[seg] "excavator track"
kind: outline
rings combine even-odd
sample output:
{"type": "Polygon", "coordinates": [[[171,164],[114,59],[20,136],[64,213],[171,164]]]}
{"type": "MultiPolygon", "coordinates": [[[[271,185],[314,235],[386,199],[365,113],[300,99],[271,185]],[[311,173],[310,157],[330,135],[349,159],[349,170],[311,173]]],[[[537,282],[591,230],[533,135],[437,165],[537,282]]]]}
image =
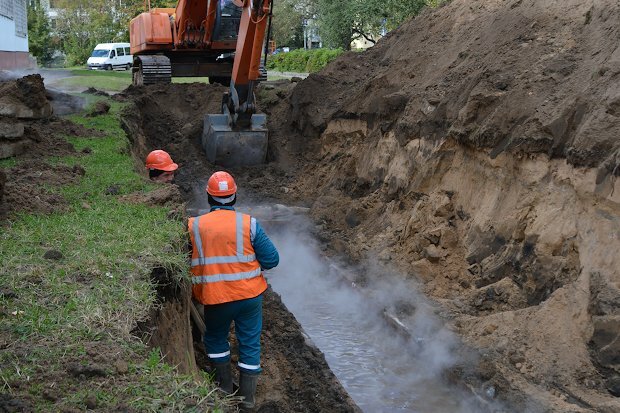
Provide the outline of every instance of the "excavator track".
{"type": "Polygon", "coordinates": [[[171,83],[172,71],[170,60],[168,57],[161,55],[151,55],[149,56],[136,56],[134,59],[134,64],[132,70],[133,80],[133,84],[137,86],[162,83],[166,84],[171,83]]]}

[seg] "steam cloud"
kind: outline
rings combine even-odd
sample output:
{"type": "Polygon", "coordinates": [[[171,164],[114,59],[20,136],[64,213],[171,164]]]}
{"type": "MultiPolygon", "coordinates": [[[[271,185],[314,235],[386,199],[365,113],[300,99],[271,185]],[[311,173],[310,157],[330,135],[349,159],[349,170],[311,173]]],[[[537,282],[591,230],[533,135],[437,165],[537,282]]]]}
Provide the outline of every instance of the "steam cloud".
{"type": "MultiPolygon", "coordinates": [[[[368,412],[421,412],[454,413],[505,412],[510,411],[494,401],[480,405],[480,399],[446,382],[443,374],[451,367],[475,362],[475,355],[456,350],[461,346],[457,337],[443,326],[433,307],[418,290],[415,284],[404,277],[392,274],[377,264],[367,263],[365,273],[370,274],[363,289],[355,289],[342,275],[356,271],[331,260],[321,253],[319,245],[312,236],[310,223],[303,217],[281,207],[244,205],[242,198],[236,208],[257,218],[280,252],[280,265],[265,273],[268,281],[300,323],[311,340],[324,354],[331,369],[361,409],[368,412]],[[410,336],[400,333],[390,326],[382,313],[398,314],[407,303],[412,311],[400,319],[410,336]]],[[[195,198],[191,205],[194,212],[205,213],[209,209],[202,185],[198,185],[194,192],[195,198]]]]}

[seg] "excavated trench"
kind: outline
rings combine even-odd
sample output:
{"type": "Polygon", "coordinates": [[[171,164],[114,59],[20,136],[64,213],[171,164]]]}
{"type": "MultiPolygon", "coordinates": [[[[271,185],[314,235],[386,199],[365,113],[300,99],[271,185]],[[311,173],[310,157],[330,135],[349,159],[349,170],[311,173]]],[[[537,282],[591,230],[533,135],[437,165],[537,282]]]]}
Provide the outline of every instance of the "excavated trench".
{"type": "MultiPolygon", "coordinates": [[[[181,87],[171,94],[167,88],[129,88],[123,96],[132,101],[121,120],[130,140],[132,152],[136,158],[137,168],[141,169],[142,160],[148,151],[156,147],[170,151],[175,161],[181,165],[176,179],[186,205],[173,207],[175,211],[186,210],[180,215],[193,214],[207,206],[203,190],[213,169],[206,161],[196,141],[203,115],[192,116],[193,111],[202,113],[206,103],[207,111],[217,112],[216,99],[210,99],[220,95],[223,87],[195,84],[181,87]]],[[[269,289],[264,296],[264,315],[262,341],[263,351],[261,363],[263,371],[257,390],[258,412],[312,412],[329,411],[354,412],[359,410],[329,368],[322,352],[308,341],[295,317],[283,305],[278,294],[269,289]]],[[[188,285],[178,283],[178,274],[172,274],[160,267],[152,270],[152,279],[158,294],[158,304],[152,311],[149,321],[139,327],[151,346],[159,347],[169,362],[185,372],[191,373],[198,369],[209,370],[199,334],[190,321],[190,290],[188,285]]],[[[240,188],[249,188],[247,178],[235,173],[240,188]]],[[[251,191],[240,190],[240,198],[250,201],[246,195],[251,191]]],[[[234,335],[231,335],[231,346],[235,349],[234,335]]],[[[185,225],[184,220],[179,220],[180,225],[185,225]]]]}
{"type": "MultiPolygon", "coordinates": [[[[351,280],[357,278],[358,267],[343,266],[320,250],[327,248],[306,215],[308,208],[277,205],[277,192],[262,192],[260,188],[278,185],[277,191],[283,191],[287,176],[269,166],[232,171],[240,188],[238,209],[256,216],[273,239],[281,254],[281,265],[265,274],[271,286],[265,296],[263,344],[263,373],[258,390],[259,411],[385,411],[423,411],[456,412],[497,411],[500,405],[492,400],[496,390],[475,372],[476,356],[459,343],[457,337],[442,325],[435,308],[418,293],[415,285],[399,282],[397,275],[387,278],[388,267],[374,266],[382,282],[362,288],[351,280]]],[[[190,113],[183,112],[173,103],[180,98],[186,107],[195,107],[189,96],[216,97],[220,91],[217,86],[187,85],[182,92],[173,93],[166,87],[130,89],[124,94],[132,103],[121,118],[138,165],[150,148],[162,147],[168,150],[180,167],[177,181],[189,215],[195,214],[208,207],[203,188],[214,167],[206,162],[198,145],[199,128],[190,113]],[[171,142],[165,142],[166,136],[172,136],[171,142]]],[[[174,281],[176,276],[156,267],[151,275],[161,301],[148,322],[140,327],[152,346],[160,347],[170,362],[186,372],[209,368],[196,327],[189,321],[189,288],[174,281]]]]}
{"type": "MultiPolygon", "coordinates": [[[[528,411],[614,411],[615,350],[617,294],[609,279],[616,269],[618,233],[617,188],[596,184],[596,171],[575,168],[563,160],[540,155],[519,157],[501,153],[491,158],[485,150],[476,150],[448,139],[436,142],[417,139],[402,147],[393,132],[378,133],[379,124],[355,119],[334,119],[314,142],[279,128],[271,139],[270,156],[278,160],[260,167],[232,169],[240,187],[240,205],[263,221],[284,253],[281,267],[266,275],[274,289],[265,296],[264,369],[257,397],[267,411],[355,411],[353,400],[366,411],[468,411],[493,410],[528,411]],[[278,221],[255,205],[289,203],[309,212],[310,226],[292,220],[278,221]],[[313,151],[309,161],[285,153],[297,150],[313,151]],[[328,265],[340,257],[344,265],[328,265]],[[300,259],[294,249],[305,250],[300,259]]],[[[177,182],[190,212],[205,207],[203,186],[215,167],[206,162],[199,144],[203,113],[216,111],[222,87],[193,84],[128,89],[123,96],[131,102],[122,119],[139,166],[150,148],[166,148],[180,165],[177,182]]],[[[272,98],[276,105],[269,115],[272,122],[285,119],[287,106],[277,105],[277,97],[287,96],[295,85],[287,83],[266,87],[260,93],[263,102],[272,98]]],[[[183,333],[188,339],[187,310],[181,307],[183,333]]],[[[177,354],[179,365],[189,358],[186,354],[177,354]]],[[[201,365],[200,344],[193,348],[201,365]]]]}
{"type": "Polygon", "coordinates": [[[280,227],[273,231],[273,240],[281,247],[282,264],[268,274],[269,281],[275,291],[281,294],[284,303],[295,315],[310,338],[324,354],[331,369],[361,409],[368,412],[465,412],[501,411],[500,403],[493,402],[494,388],[474,380],[466,381],[463,375],[450,383],[448,372],[456,373],[455,367],[466,369],[475,364],[476,358],[473,352],[466,350],[455,335],[445,328],[435,313],[436,309],[410,284],[384,266],[365,264],[364,268],[352,267],[321,252],[321,245],[312,235],[313,225],[299,217],[291,217],[287,221],[277,220],[280,227]],[[363,271],[372,281],[360,288],[353,280],[363,271]]]}

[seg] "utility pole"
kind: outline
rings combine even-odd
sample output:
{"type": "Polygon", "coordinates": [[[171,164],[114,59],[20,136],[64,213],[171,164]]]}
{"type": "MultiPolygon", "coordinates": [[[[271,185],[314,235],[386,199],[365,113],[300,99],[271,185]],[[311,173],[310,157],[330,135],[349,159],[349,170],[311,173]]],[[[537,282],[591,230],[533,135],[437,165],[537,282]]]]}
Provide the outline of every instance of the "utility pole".
{"type": "Polygon", "coordinates": [[[307,34],[308,28],[308,21],[307,19],[303,19],[303,28],[304,46],[304,50],[307,50],[307,42],[308,32],[307,34]]]}

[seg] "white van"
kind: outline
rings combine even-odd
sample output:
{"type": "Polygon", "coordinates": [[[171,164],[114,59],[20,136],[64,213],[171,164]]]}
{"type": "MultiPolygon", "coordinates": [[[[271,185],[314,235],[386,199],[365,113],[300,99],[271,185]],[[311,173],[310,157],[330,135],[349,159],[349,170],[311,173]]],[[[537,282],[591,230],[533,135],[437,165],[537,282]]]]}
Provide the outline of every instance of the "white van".
{"type": "Polygon", "coordinates": [[[97,45],[88,59],[87,62],[89,69],[95,70],[99,69],[103,70],[122,69],[130,70],[133,63],[133,57],[130,53],[130,43],[102,43],[97,45]]]}

